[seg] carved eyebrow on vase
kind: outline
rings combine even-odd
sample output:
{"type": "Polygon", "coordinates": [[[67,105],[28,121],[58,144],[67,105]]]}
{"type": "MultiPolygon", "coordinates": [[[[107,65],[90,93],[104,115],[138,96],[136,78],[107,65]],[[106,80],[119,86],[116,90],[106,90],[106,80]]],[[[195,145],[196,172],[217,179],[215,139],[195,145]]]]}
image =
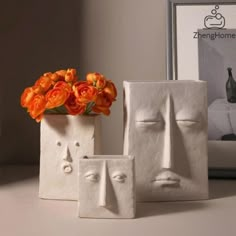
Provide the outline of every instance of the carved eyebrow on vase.
{"type": "Polygon", "coordinates": [[[140,110],[139,112],[138,110],[135,116],[135,121],[138,122],[159,122],[162,118],[162,116],[160,112],[159,111],[153,112],[152,112],[149,110],[140,110]]]}
{"type": "Polygon", "coordinates": [[[141,113],[141,111],[136,114],[135,121],[137,124],[140,123],[152,124],[157,123],[163,121],[163,120],[162,116],[160,112],[154,113],[153,113],[149,111],[144,111],[144,109],[141,113]]]}

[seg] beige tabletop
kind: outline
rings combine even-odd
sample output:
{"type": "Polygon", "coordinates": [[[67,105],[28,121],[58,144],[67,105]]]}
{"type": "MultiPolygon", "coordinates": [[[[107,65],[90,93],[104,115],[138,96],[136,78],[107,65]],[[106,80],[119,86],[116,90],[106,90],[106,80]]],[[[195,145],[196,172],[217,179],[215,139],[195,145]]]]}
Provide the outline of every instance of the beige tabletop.
{"type": "Polygon", "coordinates": [[[209,236],[236,235],[236,180],[210,180],[210,200],[205,201],[183,202],[147,203],[141,203],[137,205],[137,219],[128,220],[81,219],[76,217],[77,207],[77,202],[71,201],[64,201],[42,200],[38,198],[38,167],[23,166],[15,167],[0,167],[0,236],[94,236],[134,236],[147,236],[152,235],[163,236],[167,235],[182,236],[209,236]]]}

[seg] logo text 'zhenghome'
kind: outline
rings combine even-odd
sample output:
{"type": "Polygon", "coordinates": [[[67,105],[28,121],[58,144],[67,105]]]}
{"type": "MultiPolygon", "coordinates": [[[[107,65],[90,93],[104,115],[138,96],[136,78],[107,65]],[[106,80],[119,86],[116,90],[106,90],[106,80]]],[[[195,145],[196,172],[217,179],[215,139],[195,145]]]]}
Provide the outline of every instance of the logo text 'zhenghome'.
{"type": "Polygon", "coordinates": [[[193,38],[196,39],[208,39],[212,40],[219,39],[236,39],[236,33],[227,33],[220,31],[222,32],[217,31],[219,32],[205,33],[194,32],[194,34],[193,38]]]}

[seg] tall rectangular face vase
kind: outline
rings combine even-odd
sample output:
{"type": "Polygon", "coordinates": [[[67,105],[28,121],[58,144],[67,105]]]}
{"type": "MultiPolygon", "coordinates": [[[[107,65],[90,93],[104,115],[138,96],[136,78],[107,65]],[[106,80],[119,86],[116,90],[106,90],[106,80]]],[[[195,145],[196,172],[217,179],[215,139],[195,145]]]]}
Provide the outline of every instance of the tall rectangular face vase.
{"type": "Polygon", "coordinates": [[[40,198],[48,199],[71,200],[78,200],[78,167],[79,159],[86,155],[100,154],[100,116],[96,115],[81,116],[63,115],[45,115],[41,123],[41,135],[40,139],[41,143],[40,148],[40,179],[39,194],[40,198]]]}
{"type": "Polygon", "coordinates": [[[207,114],[207,86],[206,82],[200,81],[165,81],[161,82],[124,82],[124,112],[125,116],[124,125],[124,155],[135,155],[136,165],[136,177],[137,201],[162,201],[193,200],[204,199],[208,198],[208,161],[207,114]]]}

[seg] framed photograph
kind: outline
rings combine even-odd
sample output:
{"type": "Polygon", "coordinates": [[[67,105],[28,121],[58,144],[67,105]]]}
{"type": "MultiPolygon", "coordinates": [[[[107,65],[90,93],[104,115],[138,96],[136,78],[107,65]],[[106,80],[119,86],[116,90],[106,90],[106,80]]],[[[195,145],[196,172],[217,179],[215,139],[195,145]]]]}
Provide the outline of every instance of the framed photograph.
{"type": "Polygon", "coordinates": [[[168,0],[168,32],[167,36],[168,40],[167,59],[167,75],[168,79],[181,80],[203,80],[208,82],[208,117],[209,161],[209,175],[215,177],[236,177],[236,79],[236,49],[236,0],[231,1],[199,0],[168,0]]]}

